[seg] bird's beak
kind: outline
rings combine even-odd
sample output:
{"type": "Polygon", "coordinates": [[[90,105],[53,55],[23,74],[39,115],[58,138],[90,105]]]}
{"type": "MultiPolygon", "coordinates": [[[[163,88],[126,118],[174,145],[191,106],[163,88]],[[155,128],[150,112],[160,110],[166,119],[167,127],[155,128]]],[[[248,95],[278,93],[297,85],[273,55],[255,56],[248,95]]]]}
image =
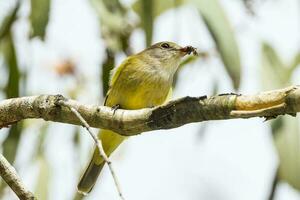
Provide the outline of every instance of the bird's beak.
{"type": "Polygon", "coordinates": [[[179,50],[182,54],[184,56],[188,54],[194,53],[192,54],[197,55],[197,49],[191,46],[187,46],[185,47],[179,49],[179,50]]]}

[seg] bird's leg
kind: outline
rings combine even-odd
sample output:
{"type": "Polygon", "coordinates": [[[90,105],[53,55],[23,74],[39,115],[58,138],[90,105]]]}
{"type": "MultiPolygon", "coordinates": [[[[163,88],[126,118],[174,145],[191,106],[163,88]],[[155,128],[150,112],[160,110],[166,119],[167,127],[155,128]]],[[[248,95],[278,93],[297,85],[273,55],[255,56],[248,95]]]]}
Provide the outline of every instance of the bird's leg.
{"type": "Polygon", "coordinates": [[[113,106],[112,107],[111,109],[113,110],[113,115],[114,115],[116,110],[120,108],[120,104],[117,104],[113,106]]]}

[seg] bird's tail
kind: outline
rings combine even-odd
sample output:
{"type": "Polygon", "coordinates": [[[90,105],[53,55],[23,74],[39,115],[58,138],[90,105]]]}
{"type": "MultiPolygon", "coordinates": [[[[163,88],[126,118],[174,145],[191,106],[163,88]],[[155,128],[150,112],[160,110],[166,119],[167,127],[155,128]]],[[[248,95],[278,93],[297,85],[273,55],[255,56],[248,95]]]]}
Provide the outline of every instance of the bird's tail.
{"type": "Polygon", "coordinates": [[[81,178],[78,184],[77,189],[78,187],[78,192],[84,195],[86,195],[91,191],[94,186],[99,175],[104,165],[104,162],[98,165],[95,163],[93,159],[92,159],[89,164],[87,168],[81,178]]]}
{"type": "MultiPolygon", "coordinates": [[[[84,195],[88,194],[92,189],[95,184],[100,173],[105,163],[103,159],[100,155],[98,149],[95,149],[93,156],[87,168],[81,178],[78,184],[77,189],[78,187],[78,192],[84,195]]],[[[101,130],[99,134],[99,138],[101,139],[104,150],[108,156],[119,146],[126,137],[120,135],[111,131],[107,130],[101,130]]]]}

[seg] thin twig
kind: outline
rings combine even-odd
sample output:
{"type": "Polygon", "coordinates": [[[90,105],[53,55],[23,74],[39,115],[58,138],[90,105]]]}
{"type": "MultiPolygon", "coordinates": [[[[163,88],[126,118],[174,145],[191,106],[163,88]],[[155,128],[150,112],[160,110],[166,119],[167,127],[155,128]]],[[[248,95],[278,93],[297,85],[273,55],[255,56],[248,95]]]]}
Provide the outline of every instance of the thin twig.
{"type": "Polygon", "coordinates": [[[21,200],[34,200],[36,199],[33,194],[28,190],[22,182],[13,166],[10,164],[2,154],[0,154],[0,174],[3,179],[21,200]]]}
{"type": "Polygon", "coordinates": [[[279,180],[278,175],[278,168],[275,173],[276,173],[273,179],[271,189],[269,195],[268,200],[273,200],[275,199],[276,189],[276,188],[278,185],[279,180]]]}
{"type": "Polygon", "coordinates": [[[119,195],[122,200],[125,200],[124,196],[123,196],[119,182],[112,165],[112,163],[109,159],[104,150],[102,145],[102,141],[98,138],[96,134],[93,133],[89,125],[86,121],[76,109],[70,104],[67,103],[69,102],[62,100],[57,103],[70,109],[77,117],[82,123],[82,125],[86,128],[90,135],[93,139],[98,149],[100,154],[106,163],[108,164],[110,172],[112,176],[117,190],[119,195]]]}

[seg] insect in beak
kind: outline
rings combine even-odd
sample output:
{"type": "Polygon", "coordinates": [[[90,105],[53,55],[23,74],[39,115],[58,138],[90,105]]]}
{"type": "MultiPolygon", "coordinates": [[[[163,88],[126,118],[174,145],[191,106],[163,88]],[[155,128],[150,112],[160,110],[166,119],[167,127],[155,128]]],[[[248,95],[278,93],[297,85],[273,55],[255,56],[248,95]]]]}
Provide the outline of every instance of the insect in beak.
{"type": "Polygon", "coordinates": [[[194,53],[192,54],[196,56],[197,54],[198,56],[197,49],[195,47],[189,46],[188,46],[178,49],[185,54],[183,55],[194,53]]]}

